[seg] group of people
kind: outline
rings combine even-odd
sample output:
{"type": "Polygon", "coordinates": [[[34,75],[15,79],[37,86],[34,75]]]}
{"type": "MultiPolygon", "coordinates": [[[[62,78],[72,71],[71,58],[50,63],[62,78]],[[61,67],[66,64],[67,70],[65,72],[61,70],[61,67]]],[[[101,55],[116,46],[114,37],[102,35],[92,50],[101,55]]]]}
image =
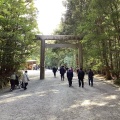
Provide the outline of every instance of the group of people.
{"type": "MultiPolygon", "coordinates": [[[[61,81],[64,81],[64,75],[68,69],[69,68],[65,68],[64,66],[61,66],[59,70],[60,72],[61,77],[61,81]]],[[[58,67],[53,67],[52,69],[54,76],[55,77],[56,77],[56,73],[58,69],[56,68],[58,67]]]]}
{"type": "Polygon", "coordinates": [[[27,89],[27,85],[28,85],[29,78],[27,74],[27,71],[26,71],[22,74],[24,75],[18,76],[15,71],[12,75],[11,73],[10,80],[10,82],[11,86],[10,91],[13,91],[17,85],[20,89],[21,86],[25,91],[27,89]],[[20,81],[21,78],[21,83],[20,81]]]}
{"type": "MultiPolygon", "coordinates": [[[[67,69],[66,70],[64,66],[61,66],[60,69],[61,81],[64,81],[64,77],[65,73],[66,73],[69,85],[70,88],[72,85],[73,74],[73,70],[72,67],[67,69]]],[[[77,72],[79,87],[85,88],[84,87],[84,79],[85,73],[82,68],[78,69],[77,68],[77,72]]],[[[88,78],[89,86],[93,86],[93,78],[94,74],[92,70],[90,69],[89,68],[88,74],[88,78]]],[[[53,71],[55,78],[56,76],[57,68],[55,67],[53,67],[53,71]]]]}
{"type": "MultiPolygon", "coordinates": [[[[10,76],[10,81],[11,87],[10,91],[13,91],[15,88],[15,86],[19,86],[20,88],[20,86],[25,90],[27,89],[27,85],[28,85],[29,78],[27,74],[27,71],[25,71],[22,76],[18,76],[15,72],[10,76]],[[21,83],[19,82],[20,80],[19,78],[21,77],[21,83]]],[[[66,73],[69,85],[70,88],[72,86],[73,72],[72,66],[71,68],[69,68],[65,69],[64,66],[61,66],[59,72],[60,70],[61,80],[62,81],[64,81],[64,77],[65,73],[66,73]]],[[[82,87],[83,89],[84,85],[84,79],[85,73],[82,68],[78,69],[77,68],[77,72],[79,87],[82,87]]],[[[89,86],[93,86],[93,78],[94,74],[92,70],[90,69],[89,68],[88,75],[89,86]]],[[[56,73],[58,69],[56,67],[52,67],[54,68],[52,69],[54,74],[54,77],[56,77],[56,73]]]]}
{"type": "MultiPolygon", "coordinates": [[[[85,73],[82,68],[78,69],[77,68],[77,72],[79,87],[85,88],[84,87],[84,79],[85,73]]],[[[73,72],[74,71],[70,68],[67,72],[67,76],[69,84],[69,87],[72,86],[73,72]]],[[[88,78],[89,86],[93,86],[93,78],[94,74],[92,70],[90,69],[89,68],[88,74],[88,78]]]]}
{"type": "MultiPolygon", "coordinates": [[[[84,87],[84,79],[85,73],[82,68],[78,69],[77,68],[77,72],[79,87],[85,88],[84,87]]],[[[67,72],[67,76],[69,84],[69,87],[72,86],[73,72],[73,70],[69,69],[67,72]]],[[[89,86],[93,86],[93,78],[94,74],[92,70],[90,69],[89,68],[88,75],[89,86]]]]}

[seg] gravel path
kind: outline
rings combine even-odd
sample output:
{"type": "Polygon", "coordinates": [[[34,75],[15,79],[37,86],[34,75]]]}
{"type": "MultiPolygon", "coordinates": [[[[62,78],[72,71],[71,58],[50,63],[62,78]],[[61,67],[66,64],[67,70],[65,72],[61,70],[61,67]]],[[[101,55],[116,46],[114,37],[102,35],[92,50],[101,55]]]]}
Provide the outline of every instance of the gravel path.
{"type": "Polygon", "coordinates": [[[12,92],[7,92],[3,94],[0,95],[0,120],[120,120],[120,89],[113,86],[109,84],[107,84],[97,79],[94,79],[94,87],[92,87],[88,86],[87,75],[85,78],[85,87],[83,88],[79,88],[78,85],[78,81],[76,76],[74,76],[73,81],[73,87],[68,87],[68,83],[66,78],[65,81],[61,81],[60,78],[59,73],[57,73],[57,78],[54,78],[52,72],[48,71],[50,72],[46,72],[46,79],[44,80],[39,80],[39,77],[32,77],[29,83],[28,88],[25,92],[23,89],[17,89],[12,92]]]}

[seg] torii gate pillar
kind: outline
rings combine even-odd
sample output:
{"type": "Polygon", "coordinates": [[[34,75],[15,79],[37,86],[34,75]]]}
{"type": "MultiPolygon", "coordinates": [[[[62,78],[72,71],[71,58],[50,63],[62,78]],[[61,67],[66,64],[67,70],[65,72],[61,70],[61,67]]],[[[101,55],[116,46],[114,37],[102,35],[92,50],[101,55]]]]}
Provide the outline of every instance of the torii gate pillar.
{"type": "Polygon", "coordinates": [[[45,77],[45,62],[44,64],[45,60],[45,40],[42,39],[41,42],[41,49],[40,54],[41,52],[40,63],[40,79],[44,79],[45,77]]]}
{"type": "Polygon", "coordinates": [[[78,44],[79,45],[78,50],[78,60],[79,68],[83,68],[83,54],[82,45],[80,41],[78,44]]]}

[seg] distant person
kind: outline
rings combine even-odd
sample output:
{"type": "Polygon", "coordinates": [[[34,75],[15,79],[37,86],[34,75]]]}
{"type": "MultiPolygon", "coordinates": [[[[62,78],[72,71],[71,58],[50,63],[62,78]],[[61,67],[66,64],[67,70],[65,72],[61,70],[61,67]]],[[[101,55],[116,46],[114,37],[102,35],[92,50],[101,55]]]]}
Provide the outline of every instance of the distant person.
{"type": "Polygon", "coordinates": [[[15,84],[16,76],[15,71],[12,75],[11,73],[10,80],[11,87],[10,91],[13,91],[15,88],[15,84]]]}
{"type": "MultiPolygon", "coordinates": [[[[76,69],[76,73],[78,77],[79,70],[78,66],[76,69]]],[[[78,80],[79,82],[79,79],[78,80]]]]}
{"type": "Polygon", "coordinates": [[[89,68],[88,76],[89,86],[93,86],[93,78],[94,74],[92,70],[90,69],[89,68]]]}
{"type": "Polygon", "coordinates": [[[30,81],[28,75],[27,76],[27,71],[25,71],[23,75],[22,83],[22,87],[23,87],[25,91],[27,89],[28,81],[30,81]]]}
{"type": "Polygon", "coordinates": [[[73,74],[73,70],[72,69],[68,69],[67,74],[68,84],[69,82],[69,87],[73,86],[72,85],[73,74]]]}
{"type": "Polygon", "coordinates": [[[80,68],[76,68],[77,75],[78,75],[79,69],[80,68]]]}
{"type": "Polygon", "coordinates": [[[19,87],[19,78],[20,76],[16,73],[15,72],[16,77],[15,82],[15,88],[16,86],[19,87]]]}
{"type": "Polygon", "coordinates": [[[64,81],[64,75],[66,71],[63,65],[60,69],[61,79],[61,81],[64,81]]]}
{"type": "Polygon", "coordinates": [[[52,70],[53,72],[55,78],[56,76],[57,68],[55,67],[54,66],[52,70]]]}
{"type": "Polygon", "coordinates": [[[79,87],[81,87],[81,84],[83,89],[84,85],[84,77],[85,73],[82,69],[81,67],[78,73],[78,75],[79,87]]]}

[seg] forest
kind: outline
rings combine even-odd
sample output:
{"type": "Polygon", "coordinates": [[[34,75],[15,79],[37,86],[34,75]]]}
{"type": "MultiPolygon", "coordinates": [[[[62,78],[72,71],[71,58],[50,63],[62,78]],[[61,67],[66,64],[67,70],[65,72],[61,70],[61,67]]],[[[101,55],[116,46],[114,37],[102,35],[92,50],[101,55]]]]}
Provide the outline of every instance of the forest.
{"type": "MultiPolygon", "coordinates": [[[[63,3],[66,8],[66,12],[63,16],[61,20],[61,23],[58,29],[56,29],[55,34],[64,35],[79,35],[83,34],[84,36],[81,42],[83,47],[83,55],[84,69],[88,69],[90,68],[97,72],[97,73],[105,75],[106,79],[114,79],[118,80],[119,83],[120,79],[120,0],[106,0],[108,1],[102,0],[67,0],[63,2],[63,3]]],[[[69,53],[66,49],[65,49],[63,54],[61,49],[61,55],[59,55],[63,57],[65,52],[65,50],[68,56],[74,52],[73,50],[69,49],[69,53]]],[[[59,49],[55,49],[52,51],[56,52],[60,52],[60,50],[59,49]]],[[[58,43],[62,41],[56,41],[58,43]]],[[[64,41],[62,42],[66,42],[68,41],[64,41]]]]}
{"type": "MultiPolygon", "coordinates": [[[[84,35],[82,40],[80,41],[83,47],[83,63],[84,61],[83,69],[87,69],[91,68],[97,73],[105,75],[106,79],[115,79],[116,83],[120,83],[120,0],[63,0],[63,4],[66,9],[66,13],[62,16],[60,25],[54,32],[54,34],[63,35],[84,35]]],[[[40,58],[38,51],[39,51],[40,47],[39,41],[35,41],[35,35],[40,33],[38,29],[37,20],[37,10],[34,5],[34,0],[1,0],[0,3],[0,62],[0,88],[7,85],[9,81],[8,77],[13,71],[17,71],[23,68],[25,61],[29,58],[40,58]]],[[[66,64],[66,63],[75,68],[76,66],[76,58],[77,50],[70,48],[67,49],[63,48],[61,49],[57,48],[55,49],[46,49],[46,58],[45,62],[46,66],[50,66],[57,65],[66,64]]],[[[68,41],[55,41],[55,43],[68,43],[68,41]]],[[[71,41],[71,43],[75,44],[75,41],[71,41]]]]}
{"type": "Polygon", "coordinates": [[[12,71],[17,71],[20,69],[22,69],[24,64],[26,60],[31,54],[33,52],[36,45],[36,42],[34,42],[35,34],[39,33],[38,32],[37,21],[36,22],[37,14],[37,10],[34,6],[34,4],[33,0],[0,0],[0,42],[0,88],[7,85],[9,81],[8,77],[14,72],[12,71]]]}

